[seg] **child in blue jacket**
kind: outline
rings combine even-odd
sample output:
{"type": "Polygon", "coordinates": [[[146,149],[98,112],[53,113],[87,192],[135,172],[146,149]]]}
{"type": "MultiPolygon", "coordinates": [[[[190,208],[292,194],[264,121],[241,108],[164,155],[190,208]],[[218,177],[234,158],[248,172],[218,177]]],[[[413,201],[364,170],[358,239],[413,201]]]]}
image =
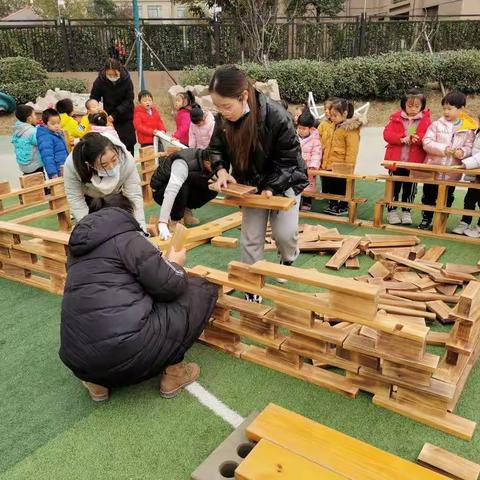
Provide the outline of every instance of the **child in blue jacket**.
{"type": "Polygon", "coordinates": [[[43,124],[37,128],[37,142],[42,161],[48,176],[50,179],[62,176],[61,167],[65,162],[68,155],[68,151],[64,135],[61,129],[59,113],[54,109],[49,108],[44,111],[42,115],[43,124]]]}
{"type": "Polygon", "coordinates": [[[17,164],[24,175],[35,173],[43,171],[43,165],[37,147],[36,129],[37,119],[34,110],[31,106],[23,105],[18,105],[15,113],[17,120],[13,128],[13,133],[11,142],[14,146],[17,164]]]}

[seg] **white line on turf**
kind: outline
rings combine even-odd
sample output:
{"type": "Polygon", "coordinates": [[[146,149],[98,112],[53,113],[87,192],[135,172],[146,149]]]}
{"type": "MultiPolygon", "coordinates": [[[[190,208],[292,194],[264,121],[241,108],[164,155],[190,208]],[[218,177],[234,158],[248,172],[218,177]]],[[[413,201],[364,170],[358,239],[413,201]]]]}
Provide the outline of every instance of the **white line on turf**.
{"type": "Polygon", "coordinates": [[[188,392],[199,400],[199,402],[208,408],[214,413],[235,428],[237,428],[244,420],[244,418],[226,405],[198,383],[195,382],[185,388],[188,392]]]}

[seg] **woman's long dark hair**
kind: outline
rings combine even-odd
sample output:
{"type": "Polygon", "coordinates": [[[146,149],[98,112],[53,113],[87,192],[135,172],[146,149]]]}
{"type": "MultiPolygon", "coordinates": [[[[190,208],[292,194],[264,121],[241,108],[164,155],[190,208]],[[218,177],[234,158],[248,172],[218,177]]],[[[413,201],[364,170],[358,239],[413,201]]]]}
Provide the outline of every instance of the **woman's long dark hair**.
{"type": "Polygon", "coordinates": [[[251,113],[234,122],[225,121],[225,129],[226,139],[235,161],[236,168],[241,172],[246,172],[248,168],[250,156],[254,152],[258,145],[258,109],[255,89],[243,71],[232,65],[224,65],[216,69],[209,85],[209,91],[216,93],[223,97],[232,98],[239,100],[244,91],[248,91],[248,103],[251,113]]]}
{"type": "Polygon", "coordinates": [[[115,145],[106,137],[96,132],[92,132],[85,135],[75,146],[72,153],[74,167],[80,177],[82,183],[90,183],[95,167],[95,163],[98,158],[103,155],[109,150],[112,150],[119,155],[121,154],[121,149],[115,145]]]}

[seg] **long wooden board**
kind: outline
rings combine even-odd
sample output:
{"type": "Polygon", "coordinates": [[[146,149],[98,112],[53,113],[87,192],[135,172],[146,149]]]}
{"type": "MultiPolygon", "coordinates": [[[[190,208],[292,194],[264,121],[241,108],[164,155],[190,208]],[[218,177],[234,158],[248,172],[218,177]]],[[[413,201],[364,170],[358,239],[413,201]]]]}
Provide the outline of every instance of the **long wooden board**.
{"type": "Polygon", "coordinates": [[[361,480],[403,480],[407,478],[418,480],[445,480],[444,476],[418,466],[401,458],[379,449],[292,412],[270,403],[264,411],[259,414],[247,428],[247,437],[253,441],[267,440],[303,457],[309,461],[316,463],[350,479],[361,480]]]}
{"type": "Polygon", "coordinates": [[[285,211],[290,209],[295,205],[296,201],[294,198],[275,196],[268,198],[261,195],[256,195],[248,194],[241,197],[234,198],[216,199],[212,200],[211,203],[234,207],[244,207],[261,209],[285,211]]]}

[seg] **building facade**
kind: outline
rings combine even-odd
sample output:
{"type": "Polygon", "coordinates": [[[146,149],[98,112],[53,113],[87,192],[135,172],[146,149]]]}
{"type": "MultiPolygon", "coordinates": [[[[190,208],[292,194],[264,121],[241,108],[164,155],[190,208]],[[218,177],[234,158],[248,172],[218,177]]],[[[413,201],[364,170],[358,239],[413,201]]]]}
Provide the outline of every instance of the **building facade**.
{"type": "Polygon", "coordinates": [[[349,16],[354,16],[359,15],[364,12],[368,15],[380,16],[387,16],[401,20],[414,16],[423,16],[426,14],[430,16],[445,15],[452,16],[467,15],[480,15],[480,0],[346,0],[343,14],[349,16]]]}
{"type": "MultiPolygon", "coordinates": [[[[148,19],[177,18],[182,18],[187,15],[188,7],[184,4],[178,2],[165,0],[138,0],[140,18],[148,19]]],[[[119,9],[131,10],[132,2],[123,0],[113,0],[119,9]]]]}

